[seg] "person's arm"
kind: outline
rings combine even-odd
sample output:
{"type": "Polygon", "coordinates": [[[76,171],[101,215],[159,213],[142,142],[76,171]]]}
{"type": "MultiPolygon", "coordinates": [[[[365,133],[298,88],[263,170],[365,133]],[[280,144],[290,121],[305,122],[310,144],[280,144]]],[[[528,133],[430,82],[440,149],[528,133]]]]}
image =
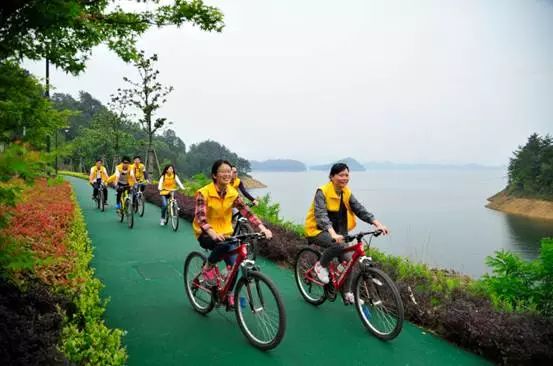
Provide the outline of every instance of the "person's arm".
{"type": "Polygon", "coordinates": [[[117,187],[119,181],[120,175],[120,173],[118,169],[116,168],[115,176],[114,185],[117,187]]]}
{"type": "Polygon", "coordinates": [[[94,168],[93,166],[90,170],[89,179],[90,183],[93,183],[94,178],[93,177],[94,168]]]}
{"type": "Polygon", "coordinates": [[[254,197],[247,191],[242,181],[241,180],[238,187],[241,193],[249,200],[253,202],[256,201],[254,197]]]}
{"type": "Polygon", "coordinates": [[[163,186],[164,176],[161,176],[158,183],[158,189],[160,192],[163,188],[163,186]]]}
{"type": "Polygon", "coordinates": [[[377,230],[382,230],[384,234],[388,234],[389,232],[388,228],[379,221],[375,219],[374,214],[370,213],[352,194],[350,197],[350,201],[349,203],[353,213],[363,221],[375,226],[377,230]]]}
{"type": "Polygon", "coordinates": [[[239,195],[234,202],[233,207],[239,210],[242,216],[246,218],[252,225],[259,229],[260,232],[264,233],[267,239],[271,239],[272,235],[271,231],[266,228],[256,215],[252,213],[248,207],[243,201],[239,195]]]}
{"type": "Polygon", "coordinates": [[[327,231],[330,235],[337,243],[341,243],[343,240],[343,236],[339,235],[336,233],[328,216],[328,213],[326,205],[326,200],[322,190],[318,189],[315,195],[314,204],[314,208],[315,218],[317,226],[320,230],[327,231]]]}
{"type": "Polygon", "coordinates": [[[177,184],[180,188],[184,190],[184,186],[183,185],[178,177],[178,176],[175,175],[175,180],[177,184]]]}
{"type": "Polygon", "coordinates": [[[194,219],[203,232],[210,236],[213,240],[217,241],[221,241],[225,240],[224,236],[216,232],[209,223],[207,219],[207,206],[204,198],[202,194],[198,192],[195,197],[195,210],[194,219]]]}

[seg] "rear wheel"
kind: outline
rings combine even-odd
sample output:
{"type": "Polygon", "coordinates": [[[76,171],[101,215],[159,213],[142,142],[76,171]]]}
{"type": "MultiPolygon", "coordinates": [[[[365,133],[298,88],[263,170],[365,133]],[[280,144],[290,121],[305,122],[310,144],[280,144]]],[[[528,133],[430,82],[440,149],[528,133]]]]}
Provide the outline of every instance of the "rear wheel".
{"type": "Polygon", "coordinates": [[[300,251],[296,257],[295,270],[294,272],[297,286],[303,298],[309,303],[313,305],[321,305],[326,299],[324,285],[319,280],[314,270],[314,265],[320,259],[321,253],[311,248],[305,248],[300,251]]]}
{"type": "Polygon", "coordinates": [[[355,303],[356,309],[365,327],[373,334],[377,337],[384,340],[390,340],[396,337],[401,331],[404,318],[404,310],[402,301],[396,286],[386,273],[376,268],[368,268],[357,276],[355,283],[355,303]]]}
{"type": "Polygon", "coordinates": [[[177,231],[179,226],[179,214],[178,205],[176,201],[173,201],[170,206],[169,211],[171,215],[170,218],[173,231],[177,231]]]}
{"type": "Polygon", "coordinates": [[[198,252],[191,252],[184,261],[183,275],[185,291],[194,310],[202,314],[207,314],[212,310],[215,304],[212,294],[212,289],[207,287],[204,283],[202,275],[202,269],[207,261],[206,257],[202,254],[198,252]]]}
{"type": "Polygon", "coordinates": [[[138,205],[137,211],[139,212],[137,212],[140,217],[143,217],[144,213],[145,207],[144,197],[142,193],[139,193],[138,197],[137,198],[137,207],[138,205]]]}
{"type": "Polygon", "coordinates": [[[127,198],[125,202],[126,202],[125,205],[126,210],[127,222],[129,228],[132,229],[134,225],[134,213],[133,204],[130,198],[127,198]]]}
{"type": "Polygon", "coordinates": [[[253,271],[249,273],[247,278],[243,277],[238,281],[235,292],[235,313],[241,330],[251,344],[262,350],[269,350],[275,348],[281,341],[284,336],[286,324],[286,316],[282,300],[276,288],[270,279],[261,273],[253,271]]]}

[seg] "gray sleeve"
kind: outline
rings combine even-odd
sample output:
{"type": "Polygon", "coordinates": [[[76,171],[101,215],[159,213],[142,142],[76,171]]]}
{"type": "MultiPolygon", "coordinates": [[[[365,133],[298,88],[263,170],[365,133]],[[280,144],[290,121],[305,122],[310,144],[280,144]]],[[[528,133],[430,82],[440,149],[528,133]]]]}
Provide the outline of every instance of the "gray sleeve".
{"type": "Polygon", "coordinates": [[[367,209],[355,198],[353,194],[350,197],[349,203],[353,213],[363,221],[372,224],[375,218],[373,214],[367,211],[367,209]]]}
{"type": "Polygon", "coordinates": [[[315,195],[314,204],[314,208],[315,218],[317,226],[320,230],[327,230],[333,226],[328,216],[326,205],[326,201],[324,195],[320,189],[318,189],[315,195]]]}

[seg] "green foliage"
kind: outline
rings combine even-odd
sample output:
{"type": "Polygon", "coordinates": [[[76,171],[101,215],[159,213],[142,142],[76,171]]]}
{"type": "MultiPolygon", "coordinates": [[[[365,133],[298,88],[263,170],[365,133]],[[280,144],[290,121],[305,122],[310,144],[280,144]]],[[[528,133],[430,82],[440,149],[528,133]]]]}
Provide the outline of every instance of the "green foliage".
{"type": "Polygon", "coordinates": [[[189,196],[193,196],[197,190],[210,183],[212,180],[206,176],[203,173],[199,173],[194,175],[191,179],[187,179],[183,182],[184,188],[185,186],[184,193],[185,195],[189,196]]]}
{"type": "Polygon", "coordinates": [[[211,169],[212,165],[216,160],[221,159],[227,160],[236,166],[239,173],[247,173],[251,170],[249,162],[245,159],[232,152],[223,145],[211,140],[207,140],[198,144],[191,145],[184,159],[184,173],[186,176],[190,176],[200,172],[209,177],[211,176],[211,169]]]}
{"type": "Polygon", "coordinates": [[[553,139],[551,136],[541,137],[536,134],[532,134],[525,146],[519,146],[518,150],[514,152],[514,156],[510,161],[508,169],[509,179],[508,192],[512,194],[528,196],[549,199],[553,199],[553,139]]]}
{"type": "Polygon", "coordinates": [[[8,142],[16,140],[26,141],[39,148],[44,147],[48,136],[52,136],[55,131],[67,123],[68,113],[54,109],[52,105],[44,96],[44,90],[37,80],[14,63],[0,62],[0,142],[8,142]]]}
{"type": "Polygon", "coordinates": [[[125,332],[118,329],[109,329],[102,319],[107,301],[100,298],[100,291],[103,286],[99,280],[94,277],[94,272],[90,265],[93,254],[85,223],[80,209],[77,207],[72,225],[69,232],[69,239],[70,247],[76,254],[74,270],[71,275],[74,279],[80,279],[78,287],[59,287],[58,291],[68,294],[74,299],[77,311],[72,317],[66,317],[66,322],[62,334],[62,343],[60,347],[69,360],[77,364],[104,365],[124,365],[127,357],[126,352],[120,341],[125,332]]]}
{"type": "Polygon", "coordinates": [[[135,46],[138,37],[151,27],[169,25],[181,25],[187,22],[199,27],[203,30],[220,32],[223,27],[223,15],[218,9],[204,4],[202,0],[175,0],[168,5],[159,6],[157,0],[144,0],[154,6],[144,11],[126,11],[109,0],[86,1],[82,0],[10,0],[0,8],[0,59],[21,59],[26,58],[34,60],[49,59],[52,63],[65,71],[76,74],[84,70],[86,62],[91,53],[92,48],[100,44],[106,44],[124,60],[129,61],[137,57],[135,46]]]}
{"type": "Polygon", "coordinates": [[[505,310],[520,311],[536,311],[548,316],[553,316],[553,239],[543,239],[541,243],[541,249],[539,258],[530,262],[525,261],[516,255],[506,251],[497,251],[495,257],[488,257],[486,262],[492,269],[493,275],[486,274],[480,281],[479,288],[488,294],[496,306],[505,310]]]}
{"type": "Polygon", "coordinates": [[[280,203],[272,203],[269,194],[267,194],[257,199],[259,205],[252,207],[252,211],[265,222],[271,223],[275,225],[278,225],[288,230],[292,231],[301,236],[305,236],[305,232],[303,226],[284,219],[280,216],[280,203]]]}

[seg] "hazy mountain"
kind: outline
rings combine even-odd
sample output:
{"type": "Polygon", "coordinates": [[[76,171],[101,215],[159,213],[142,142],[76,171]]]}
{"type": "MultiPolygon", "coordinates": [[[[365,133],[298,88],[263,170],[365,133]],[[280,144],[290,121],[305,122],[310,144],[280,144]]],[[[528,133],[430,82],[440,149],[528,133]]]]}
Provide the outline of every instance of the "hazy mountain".
{"type": "Polygon", "coordinates": [[[367,169],[356,160],[353,158],[349,157],[347,158],[341,159],[335,162],[326,164],[311,166],[310,167],[311,170],[330,170],[331,166],[335,163],[342,162],[342,163],[346,163],[350,169],[350,171],[364,171],[367,169]]]}
{"type": "Polygon", "coordinates": [[[456,169],[471,170],[497,168],[503,168],[500,166],[486,166],[472,163],[468,164],[444,164],[422,163],[395,163],[387,161],[383,162],[367,162],[363,164],[366,168],[370,170],[389,169],[400,169],[404,170],[414,169],[442,170],[445,169],[456,169]]]}

